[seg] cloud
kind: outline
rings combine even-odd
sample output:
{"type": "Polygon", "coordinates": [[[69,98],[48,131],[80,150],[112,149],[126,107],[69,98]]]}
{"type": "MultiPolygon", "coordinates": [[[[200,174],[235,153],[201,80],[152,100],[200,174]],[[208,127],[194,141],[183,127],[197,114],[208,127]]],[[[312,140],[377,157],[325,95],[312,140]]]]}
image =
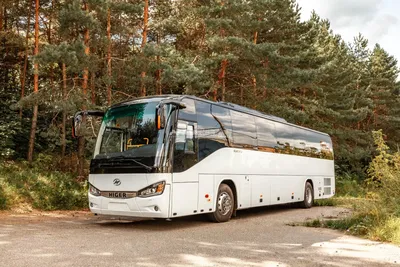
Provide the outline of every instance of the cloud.
{"type": "MultiPolygon", "coordinates": [[[[389,34],[391,29],[399,23],[399,18],[390,13],[394,11],[389,9],[388,8],[388,2],[390,6],[390,0],[296,0],[302,8],[302,19],[308,19],[311,11],[314,10],[323,18],[328,18],[331,23],[332,28],[337,33],[341,34],[346,41],[352,41],[353,37],[361,33],[372,41],[369,43],[374,43],[378,42],[388,34],[389,34]]],[[[396,9],[396,3],[392,8],[396,9]]]]}
{"type": "Polygon", "coordinates": [[[369,24],[369,30],[367,36],[369,38],[373,40],[379,40],[381,39],[389,33],[390,29],[398,24],[399,20],[399,19],[389,14],[384,14],[377,17],[370,23],[369,24]]]}
{"type": "Polygon", "coordinates": [[[379,7],[383,0],[338,0],[334,1],[319,1],[321,6],[320,11],[320,16],[330,18],[332,25],[336,28],[345,28],[351,25],[354,27],[359,26],[363,26],[367,23],[375,19],[378,14],[380,9],[379,7]]]}
{"type": "Polygon", "coordinates": [[[324,0],[326,1],[319,0],[298,0],[299,5],[303,8],[303,18],[305,14],[308,18],[310,12],[314,9],[322,18],[329,18],[334,28],[346,28],[350,26],[362,26],[369,22],[375,18],[379,12],[382,0],[324,0]]]}
{"type": "MultiPolygon", "coordinates": [[[[369,47],[372,48],[377,42],[390,54],[395,56],[399,61],[398,65],[400,69],[400,52],[399,48],[400,38],[399,32],[400,16],[400,0],[296,0],[302,9],[301,16],[302,20],[308,20],[312,10],[315,10],[320,17],[324,19],[328,19],[331,23],[331,27],[336,34],[340,34],[346,42],[352,42],[354,37],[360,33],[366,37],[369,41],[369,47]]],[[[400,75],[398,79],[400,82],[400,75]]]]}

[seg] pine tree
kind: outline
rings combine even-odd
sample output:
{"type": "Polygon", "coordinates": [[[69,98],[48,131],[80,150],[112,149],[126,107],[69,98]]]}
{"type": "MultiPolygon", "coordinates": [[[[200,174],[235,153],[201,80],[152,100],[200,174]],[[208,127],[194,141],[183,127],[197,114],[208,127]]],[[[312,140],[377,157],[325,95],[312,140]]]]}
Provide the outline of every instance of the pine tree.
{"type": "MultiPolygon", "coordinates": [[[[33,154],[35,142],[35,138],[37,125],[38,113],[38,105],[36,102],[34,105],[32,119],[32,124],[29,142],[28,155],[27,160],[31,163],[33,159],[33,154]]],[[[35,0],[35,46],[34,55],[38,55],[39,51],[39,11],[40,5],[39,0],[35,0]]],[[[37,62],[35,62],[34,67],[35,71],[34,76],[34,93],[37,94],[39,90],[39,66],[37,62]]]]}
{"type": "Polygon", "coordinates": [[[360,66],[352,50],[338,35],[334,35],[327,20],[321,20],[317,14],[313,13],[310,22],[314,30],[314,45],[322,64],[317,75],[315,86],[322,91],[320,104],[322,104],[315,116],[317,122],[315,126],[322,130],[327,132],[333,136],[336,155],[335,159],[341,167],[339,171],[354,171],[362,174],[365,160],[368,158],[372,150],[370,134],[363,131],[358,127],[360,121],[364,121],[368,113],[361,111],[366,109],[366,107],[355,105],[357,95],[360,100],[365,83],[361,84],[362,78],[358,73],[360,66]]]}
{"type": "MultiPolygon", "coordinates": [[[[349,45],[331,30],[329,21],[320,19],[315,12],[308,21],[300,21],[300,9],[294,0],[161,0],[157,1],[137,0],[122,1],[106,0],[40,0],[40,21],[38,29],[40,53],[30,58],[33,42],[34,0],[3,0],[0,5],[0,110],[4,115],[0,120],[0,156],[24,155],[28,146],[29,126],[25,125],[38,106],[36,132],[35,152],[55,153],[59,150],[64,158],[76,158],[77,146],[68,136],[69,117],[82,108],[102,108],[113,103],[140,96],[166,93],[198,95],[205,98],[234,102],[285,118],[289,121],[330,133],[334,141],[336,161],[342,171],[363,173],[363,169],[370,159],[373,148],[370,131],[382,127],[393,149],[400,140],[399,130],[400,111],[397,61],[379,46],[370,51],[367,39],[359,34],[349,45]],[[31,71],[36,63],[41,72],[31,71]]],[[[83,175],[84,157],[92,148],[94,142],[92,133],[85,136],[86,148],[79,141],[80,174],[83,175]]]]}
{"type": "Polygon", "coordinates": [[[397,66],[397,61],[378,45],[375,45],[369,60],[370,75],[371,79],[370,84],[371,97],[374,106],[372,122],[374,130],[383,129],[384,133],[388,135],[391,144],[395,143],[400,140],[396,136],[400,128],[398,115],[400,111],[400,99],[396,91],[397,82],[396,81],[399,73],[399,69],[397,66]]]}
{"type": "MultiPolygon", "coordinates": [[[[21,82],[21,99],[25,96],[26,76],[27,76],[29,49],[29,42],[31,27],[31,22],[32,4],[32,0],[29,6],[29,9],[27,17],[26,29],[25,40],[26,38],[25,45],[25,50],[23,67],[22,71],[21,82]]],[[[20,108],[20,117],[22,120],[22,108],[20,108]]]]}
{"type": "Polygon", "coordinates": [[[111,82],[112,78],[112,61],[111,63],[112,49],[111,30],[111,9],[112,8],[108,7],[107,12],[107,40],[108,44],[107,51],[107,72],[108,76],[107,93],[107,102],[109,106],[111,105],[112,91],[112,86],[111,82]]]}

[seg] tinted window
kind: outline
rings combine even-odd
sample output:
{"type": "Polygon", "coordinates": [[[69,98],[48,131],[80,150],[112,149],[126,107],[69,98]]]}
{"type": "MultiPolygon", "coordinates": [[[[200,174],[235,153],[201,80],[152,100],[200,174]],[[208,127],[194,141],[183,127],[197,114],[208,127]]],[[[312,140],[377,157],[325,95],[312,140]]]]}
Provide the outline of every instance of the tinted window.
{"type": "Polygon", "coordinates": [[[257,131],[257,141],[258,149],[261,151],[275,152],[276,140],[276,139],[274,135],[275,133],[275,123],[271,121],[264,119],[256,117],[255,119],[257,131]]]}
{"type": "Polygon", "coordinates": [[[177,124],[176,132],[175,137],[175,144],[174,155],[173,172],[182,172],[188,169],[197,163],[197,148],[195,132],[196,132],[195,127],[195,123],[183,121],[184,120],[179,120],[177,124]]]}
{"type": "Polygon", "coordinates": [[[216,119],[221,124],[223,128],[222,129],[226,140],[226,138],[228,138],[230,146],[233,143],[232,130],[231,115],[230,110],[216,105],[212,105],[212,113],[216,119]]]}
{"type": "Polygon", "coordinates": [[[231,111],[232,122],[233,140],[234,146],[238,147],[249,148],[253,148],[257,146],[257,141],[255,121],[255,117],[239,112],[231,111]]]}
{"type": "Polygon", "coordinates": [[[305,140],[306,138],[305,134],[306,132],[299,128],[292,126],[280,123],[276,123],[275,127],[276,129],[277,150],[281,153],[292,154],[297,154],[298,150],[305,149],[307,145],[305,140]]]}
{"type": "Polygon", "coordinates": [[[328,136],[324,135],[297,127],[278,123],[276,123],[277,152],[281,153],[320,158],[332,159],[333,157],[331,140],[328,136]]]}
{"type": "Polygon", "coordinates": [[[179,119],[187,121],[196,121],[196,116],[195,101],[191,99],[185,98],[182,101],[182,103],[186,105],[186,108],[182,109],[179,110],[179,119]]]}
{"type": "Polygon", "coordinates": [[[228,146],[228,143],[225,135],[220,125],[216,119],[212,116],[211,111],[211,104],[199,101],[196,101],[196,105],[198,126],[198,155],[199,161],[203,159],[219,149],[228,146]]]}
{"type": "Polygon", "coordinates": [[[332,144],[331,140],[329,136],[323,135],[313,132],[308,132],[306,137],[307,147],[307,152],[309,156],[329,159],[333,159],[332,144]]]}

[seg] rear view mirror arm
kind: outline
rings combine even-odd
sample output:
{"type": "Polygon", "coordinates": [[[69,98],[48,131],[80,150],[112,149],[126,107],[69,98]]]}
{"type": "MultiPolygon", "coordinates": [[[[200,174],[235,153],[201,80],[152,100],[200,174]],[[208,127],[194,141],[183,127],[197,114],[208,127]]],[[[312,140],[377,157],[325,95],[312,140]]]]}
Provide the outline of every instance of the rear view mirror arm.
{"type": "Polygon", "coordinates": [[[102,117],[106,114],[105,113],[104,111],[92,110],[89,110],[85,111],[80,111],[76,113],[74,117],[79,116],[77,115],[88,116],[102,117]]]}
{"type": "Polygon", "coordinates": [[[87,111],[80,111],[76,113],[75,114],[72,120],[72,134],[73,138],[76,138],[80,136],[78,133],[80,129],[80,124],[84,121],[84,117],[89,116],[100,117],[104,117],[105,113],[106,112],[93,110],[89,110],[87,111]]]}

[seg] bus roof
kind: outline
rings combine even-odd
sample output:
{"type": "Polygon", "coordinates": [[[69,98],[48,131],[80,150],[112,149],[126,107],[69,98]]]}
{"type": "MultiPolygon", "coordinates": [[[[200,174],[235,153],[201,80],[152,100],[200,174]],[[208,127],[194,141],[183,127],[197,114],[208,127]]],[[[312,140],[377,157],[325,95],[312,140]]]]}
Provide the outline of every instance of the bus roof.
{"type": "Polygon", "coordinates": [[[168,95],[160,95],[141,97],[137,98],[133,100],[128,100],[114,105],[109,108],[114,108],[127,105],[133,104],[140,100],[146,100],[146,99],[154,101],[160,101],[164,99],[171,99],[182,100],[183,98],[187,98],[200,101],[205,102],[225,108],[236,111],[259,117],[277,122],[310,131],[324,135],[330,136],[326,133],[325,133],[288,122],[284,119],[280,117],[275,116],[268,114],[252,109],[237,104],[226,102],[216,102],[198,97],[190,95],[175,95],[172,94],[168,95]]]}

